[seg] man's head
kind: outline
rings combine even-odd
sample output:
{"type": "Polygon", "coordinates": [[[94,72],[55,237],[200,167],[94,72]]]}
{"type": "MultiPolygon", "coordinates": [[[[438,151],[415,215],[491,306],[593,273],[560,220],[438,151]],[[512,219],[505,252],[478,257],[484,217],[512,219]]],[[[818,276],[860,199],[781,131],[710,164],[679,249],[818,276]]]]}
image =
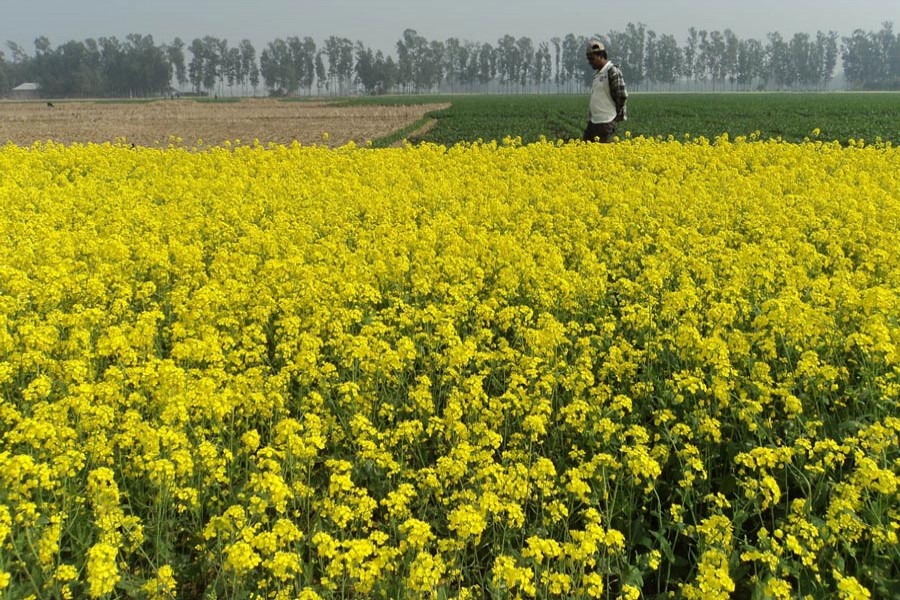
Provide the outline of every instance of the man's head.
{"type": "Polygon", "coordinates": [[[592,39],[587,43],[586,53],[586,57],[589,63],[595,68],[601,68],[607,60],[607,55],[605,46],[600,40],[592,39]]]}

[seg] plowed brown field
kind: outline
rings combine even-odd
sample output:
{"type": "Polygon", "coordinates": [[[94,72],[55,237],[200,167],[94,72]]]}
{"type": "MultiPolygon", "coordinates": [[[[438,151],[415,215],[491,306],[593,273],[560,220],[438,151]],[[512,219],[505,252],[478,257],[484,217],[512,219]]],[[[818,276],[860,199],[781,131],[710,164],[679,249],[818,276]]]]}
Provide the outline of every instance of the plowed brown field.
{"type": "Polygon", "coordinates": [[[122,141],[143,146],[166,146],[172,144],[191,147],[201,140],[204,146],[219,145],[226,141],[248,144],[253,142],[289,144],[294,141],[309,144],[343,145],[351,140],[359,144],[385,136],[418,120],[427,112],[448,106],[435,104],[412,106],[338,106],[323,102],[286,102],[268,99],[244,99],[239,102],[198,102],[188,99],[139,102],[103,103],[87,101],[55,102],[52,108],[45,102],[0,102],[0,144],[11,142],[21,145],[50,140],[62,143],[96,143],[122,141]]]}

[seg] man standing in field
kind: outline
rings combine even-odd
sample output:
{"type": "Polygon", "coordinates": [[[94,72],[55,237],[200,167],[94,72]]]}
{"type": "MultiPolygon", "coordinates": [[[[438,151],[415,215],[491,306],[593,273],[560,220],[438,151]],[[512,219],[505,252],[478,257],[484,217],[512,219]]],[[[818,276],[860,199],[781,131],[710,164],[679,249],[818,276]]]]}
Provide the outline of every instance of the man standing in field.
{"type": "Polygon", "coordinates": [[[605,46],[599,40],[593,39],[588,42],[586,54],[588,62],[595,70],[592,83],[592,91],[590,99],[588,123],[583,136],[584,141],[599,141],[603,143],[611,142],[616,132],[618,122],[626,120],[626,107],[627,93],[623,76],[620,70],[608,60],[605,46]]]}

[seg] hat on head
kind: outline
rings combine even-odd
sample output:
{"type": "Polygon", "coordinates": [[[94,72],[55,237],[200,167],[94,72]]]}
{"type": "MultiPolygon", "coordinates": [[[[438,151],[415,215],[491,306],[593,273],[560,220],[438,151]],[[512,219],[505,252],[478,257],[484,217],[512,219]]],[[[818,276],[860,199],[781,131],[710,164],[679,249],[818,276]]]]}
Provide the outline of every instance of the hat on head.
{"type": "Polygon", "coordinates": [[[596,39],[591,39],[588,43],[587,48],[587,52],[593,54],[598,54],[601,52],[605,51],[605,47],[602,42],[596,39]]]}

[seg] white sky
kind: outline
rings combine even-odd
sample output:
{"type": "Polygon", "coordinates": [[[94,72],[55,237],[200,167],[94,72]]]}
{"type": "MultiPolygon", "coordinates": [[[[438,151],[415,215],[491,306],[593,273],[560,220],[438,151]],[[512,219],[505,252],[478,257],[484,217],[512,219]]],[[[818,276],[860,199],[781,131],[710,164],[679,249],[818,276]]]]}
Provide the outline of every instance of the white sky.
{"type": "Polygon", "coordinates": [[[403,30],[411,27],[428,40],[445,40],[449,37],[494,44],[504,34],[531,37],[535,44],[571,33],[588,36],[623,29],[628,22],[642,23],[660,35],[670,33],[683,45],[689,26],[710,30],[731,28],[739,38],[765,39],[766,33],[776,31],[787,37],[799,32],[834,31],[848,37],[857,28],[869,31],[879,30],[883,21],[892,21],[900,32],[900,0],[761,0],[736,2],[723,0],[627,0],[619,2],[597,2],[562,0],[453,0],[438,2],[423,0],[0,0],[0,50],[6,51],[6,40],[15,41],[33,55],[35,36],[46,35],[54,47],[71,40],[114,36],[122,38],[129,33],[151,34],[157,44],[171,42],[177,35],[189,45],[192,38],[208,35],[226,39],[233,45],[248,37],[260,51],[268,41],[293,35],[312,37],[319,44],[330,35],[342,36],[394,55],[403,30]]]}

